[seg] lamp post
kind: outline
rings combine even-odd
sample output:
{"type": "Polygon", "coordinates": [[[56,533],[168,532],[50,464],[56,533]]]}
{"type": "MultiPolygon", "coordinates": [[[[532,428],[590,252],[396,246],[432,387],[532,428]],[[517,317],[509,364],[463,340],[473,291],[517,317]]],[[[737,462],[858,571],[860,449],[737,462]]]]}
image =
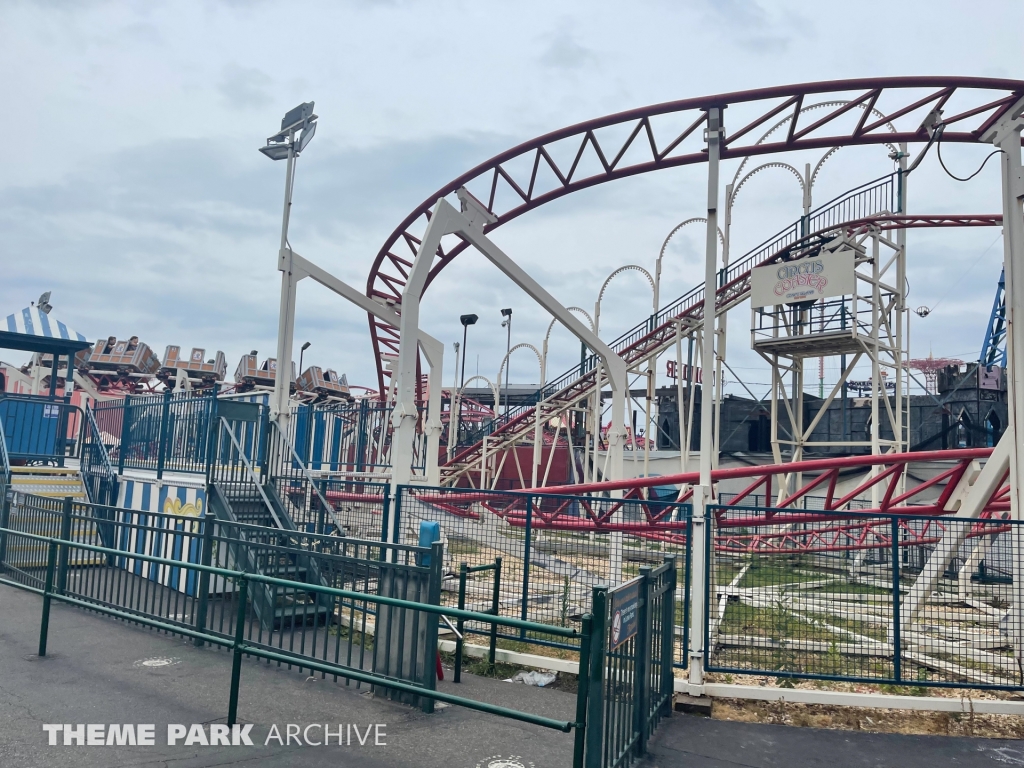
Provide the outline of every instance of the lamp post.
{"type": "Polygon", "coordinates": [[[288,239],[288,233],[296,160],[315,134],[317,116],[313,113],[314,101],[301,104],[285,114],[280,131],[267,139],[267,144],[258,150],[274,161],[287,159],[284,202],[278,260],[278,268],[282,273],[277,352],[278,374],[275,379],[272,413],[280,428],[286,432],[289,410],[291,357],[293,344],[296,289],[298,280],[293,274],[292,252],[288,239]]]}
{"type": "Polygon", "coordinates": [[[467,343],[467,335],[468,327],[476,324],[479,318],[476,314],[466,314],[460,316],[460,321],[463,327],[464,331],[462,346],[462,361],[460,379],[460,391],[465,383],[465,361],[468,356],[467,343]]]}
{"type": "Polygon", "coordinates": [[[303,372],[303,358],[305,350],[311,346],[311,342],[307,341],[300,347],[300,356],[299,375],[301,376],[303,372]]]}
{"type": "Polygon", "coordinates": [[[449,430],[447,450],[447,460],[450,462],[453,456],[457,440],[457,433],[458,419],[457,414],[460,406],[459,401],[459,360],[460,344],[457,340],[453,345],[455,353],[455,366],[453,387],[450,394],[449,415],[449,430]]]}
{"type": "MultiPolygon", "coordinates": [[[[462,390],[465,386],[465,361],[468,356],[467,341],[468,326],[475,325],[479,318],[476,314],[465,314],[460,316],[460,322],[463,327],[463,333],[461,369],[458,389],[452,405],[453,412],[450,416],[450,422],[454,419],[454,428],[450,428],[450,434],[448,450],[448,460],[452,458],[458,439],[460,427],[462,390]]],[[[459,366],[459,345],[456,341],[456,366],[459,366]]],[[[497,411],[497,400],[494,407],[497,411]]]]}
{"type": "MultiPolygon", "coordinates": [[[[501,315],[505,318],[502,322],[502,327],[507,328],[507,343],[506,360],[511,350],[510,338],[511,339],[512,308],[505,308],[501,310],[501,315]]],[[[507,419],[509,411],[509,372],[506,368],[505,375],[505,415],[507,419]]]]}

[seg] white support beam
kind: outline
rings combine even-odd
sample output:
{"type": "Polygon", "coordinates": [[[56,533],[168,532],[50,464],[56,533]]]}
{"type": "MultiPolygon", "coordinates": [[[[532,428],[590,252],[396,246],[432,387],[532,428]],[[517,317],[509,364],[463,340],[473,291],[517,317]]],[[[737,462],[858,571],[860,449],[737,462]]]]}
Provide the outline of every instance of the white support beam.
{"type": "MultiPolygon", "coordinates": [[[[291,282],[293,297],[290,307],[291,315],[281,327],[288,327],[294,335],[294,290],[299,281],[308,277],[382,321],[396,327],[400,326],[401,318],[393,309],[374,300],[294,251],[289,251],[289,278],[291,282]]],[[[443,370],[443,343],[421,330],[418,334],[419,346],[423,351],[429,365],[428,378],[430,397],[428,408],[428,433],[426,465],[427,482],[436,485],[439,481],[438,451],[441,427],[441,378],[443,370]]],[[[275,385],[275,398],[278,391],[275,385]]]]}
{"type": "MultiPolygon", "coordinates": [[[[708,161],[706,235],[702,363],[703,376],[701,390],[699,483],[694,489],[694,510],[692,522],[692,538],[698,545],[694,547],[691,568],[691,587],[697,588],[696,595],[704,586],[706,564],[703,544],[706,533],[708,505],[713,503],[712,470],[716,460],[716,437],[714,433],[716,405],[714,395],[717,389],[711,377],[716,368],[716,343],[715,322],[717,303],[719,165],[724,132],[721,109],[713,106],[707,110],[706,134],[708,161]]],[[[699,685],[704,683],[703,657],[704,651],[704,600],[696,599],[691,603],[691,631],[689,639],[689,683],[699,685]]]]}
{"type": "MultiPolygon", "coordinates": [[[[959,508],[949,519],[977,519],[1002,483],[1009,467],[1013,436],[1007,429],[980,472],[969,470],[954,493],[950,498],[950,503],[960,502],[959,508]]],[[[912,624],[920,615],[931,595],[936,589],[943,574],[967,537],[969,526],[964,524],[950,524],[947,528],[940,541],[931,553],[922,571],[910,589],[901,607],[901,631],[908,632],[912,624]]]]}
{"type": "MultiPolygon", "coordinates": [[[[493,215],[463,188],[457,192],[461,203],[460,212],[441,197],[435,205],[403,290],[399,351],[395,374],[396,404],[393,419],[395,434],[393,448],[392,493],[410,478],[415,421],[416,349],[408,340],[418,335],[421,295],[442,238],[449,234],[457,234],[480,251],[485,257],[602,359],[613,389],[612,426],[609,435],[609,479],[620,479],[623,474],[623,446],[625,405],[628,394],[627,367],[623,360],[482,232],[484,224],[495,221],[493,215]]],[[[621,542],[617,549],[615,539],[621,539],[621,535],[615,535],[612,544],[611,580],[616,584],[621,574],[621,542]]]]}
{"type": "MultiPolygon", "coordinates": [[[[1024,519],[1024,452],[1020,449],[1017,432],[1024,424],[1024,304],[1024,173],[1021,155],[1021,135],[1024,128],[1024,98],[1020,98],[982,139],[1002,150],[1000,157],[1003,209],[1004,266],[1008,364],[1008,434],[1011,442],[1009,459],[1011,516],[1014,520],[1024,519]]],[[[1019,526],[1014,526],[1011,535],[1012,586],[1011,627],[1015,655],[1019,664],[1024,656],[1024,577],[1024,533],[1019,526]]]]}

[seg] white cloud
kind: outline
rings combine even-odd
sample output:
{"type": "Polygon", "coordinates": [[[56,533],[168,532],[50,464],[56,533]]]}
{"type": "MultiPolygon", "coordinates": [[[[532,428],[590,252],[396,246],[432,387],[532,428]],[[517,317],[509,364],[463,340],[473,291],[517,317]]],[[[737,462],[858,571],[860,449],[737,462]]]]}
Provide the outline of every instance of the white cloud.
{"type": "MultiPolygon", "coordinates": [[[[215,3],[198,0],[160,7],[145,3],[7,4],[0,34],[0,95],[17,130],[0,159],[1,313],[5,315],[52,288],[57,314],[90,336],[138,333],[161,353],[167,343],[225,349],[230,364],[251,348],[271,350],[276,326],[278,278],[274,266],[284,169],[255,152],[288,108],[312,98],[322,119],[317,137],[299,164],[291,239],[297,250],[360,286],[379,247],[408,213],[449,180],[507,147],[570,123],[659,101],[800,81],[905,73],[1022,76],[1019,41],[1024,9],[1007,8],[1001,25],[950,0],[930,4],[927,15],[911,3],[870,2],[810,8],[799,2],[570,2],[553,17],[540,1],[511,4],[310,3],[294,14],[273,3],[215,3]],[[913,30],[897,45],[873,32],[879,18],[913,19],[913,30]]],[[[575,194],[500,228],[494,237],[565,302],[590,308],[606,274],[625,262],[652,268],[663,238],[678,221],[703,214],[703,169],[690,168],[652,174],[575,194]]],[[[986,247],[995,234],[987,230],[955,234],[911,233],[910,272],[914,304],[935,302],[950,279],[960,281],[955,295],[912,329],[914,353],[957,353],[979,346],[998,271],[998,247],[961,279],[957,271],[986,247]]],[[[481,258],[466,253],[430,287],[424,324],[447,343],[462,337],[457,314],[476,310],[482,319],[471,343],[483,370],[496,369],[505,345],[495,307],[515,306],[515,339],[539,345],[548,320],[481,258]]],[[[373,385],[374,373],[364,315],[318,288],[302,286],[297,333],[314,342],[305,359],[349,372],[351,380],[373,385]]],[[[754,245],[799,216],[800,197],[791,179],[767,171],[749,184],[735,209],[734,252],[754,245]]],[[[910,183],[911,210],[999,211],[998,185],[991,167],[968,186],[950,182],[929,161],[910,183]]],[[[814,194],[819,202],[888,170],[879,148],[852,148],[831,159],[814,194]]],[[[649,300],[641,280],[622,279],[611,288],[601,323],[612,332],[643,319],[649,300]]],[[[673,243],[666,261],[664,298],[700,281],[698,232],[673,243]]],[[[742,310],[731,322],[730,360],[753,367],[742,310]]],[[[571,364],[579,350],[555,331],[551,371],[571,364]]],[[[958,169],[977,167],[979,148],[951,148],[947,161],[958,169]]],[[[512,376],[528,382],[537,377],[527,356],[513,364],[512,376]]]]}

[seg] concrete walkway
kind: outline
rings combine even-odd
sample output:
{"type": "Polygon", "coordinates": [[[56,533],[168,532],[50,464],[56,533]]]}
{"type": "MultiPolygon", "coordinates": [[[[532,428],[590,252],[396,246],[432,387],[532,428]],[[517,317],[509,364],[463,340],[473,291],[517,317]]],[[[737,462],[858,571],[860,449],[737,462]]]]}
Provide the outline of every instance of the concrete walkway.
{"type": "MultiPolygon", "coordinates": [[[[62,604],[53,603],[47,658],[36,658],[41,597],[0,584],[0,765],[12,768],[166,766],[193,768],[224,765],[309,767],[313,766],[443,768],[486,766],[490,758],[515,756],[540,768],[571,766],[573,736],[452,706],[431,715],[374,697],[362,690],[252,660],[243,661],[239,710],[241,722],[254,724],[250,734],[255,746],[167,746],[167,724],[225,723],[230,675],[230,655],[223,651],[196,648],[189,642],[62,604]],[[64,746],[61,734],[51,747],[43,723],[155,724],[156,746],[64,746]],[[304,727],[310,724],[357,724],[365,739],[367,725],[383,723],[386,746],[373,746],[373,736],[361,747],[353,732],[350,745],[307,746],[264,744],[273,723],[285,737],[289,722],[304,727]],[[146,666],[144,660],[171,659],[166,666],[146,666]]],[[[444,688],[465,696],[560,719],[573,719],[575,695],[465,676],[463,684],[442,683],[444,688]]],[[[312,741],[322,740],[322,731],[314,727],[309,733],[312,741]]]]}
{"type": "MultiPolygon", "coordinates": [[[[168,724],[212,724],[225,723],[231,657],[224,651],[196,648],[189,642],[57,603],[53,604],[48,657],[36,658],[41,597],[0,584],[0,765],[21,768],[126,768],[130,766],[193,768],[233,765],[254,767],[483,768],[503,757],[505,768],[568,768],[571,764],[572,736],[452,706],[432,715],[372,697],[365,691],[252,660],[243,662],[239,717],[251,727],[252,746],[191,746],[167,744],[168,724]],[[64,746],[61,733],[50,747],[45,723],[155,724],[155,746],[64,746]],[[326,724],[345,730],[347,745],[305,746],[265,743],[274,724],[285,738],[288,725],[326,724]],[[384,746],[374,746],[366,726],[382,724],[384,746]],[[357,726],[366,743],[361,746],[348,724],[357,726]]],[[[726,722],[674,714],[659,730],[642,765],[663,768],[722,768],[745,765],[754,768],[932,768],[936,766],[1024,766],[1024,747],[1012,741],[872,734],[726,722]]],[[[466,675],[460,687],[446,681],[441,687],[465,696],[555,718],[572,719],[576,696],[466,675]]],[[[323,731],[315,727],[308,732],[311,741],[322,740],[323,731]]]]}

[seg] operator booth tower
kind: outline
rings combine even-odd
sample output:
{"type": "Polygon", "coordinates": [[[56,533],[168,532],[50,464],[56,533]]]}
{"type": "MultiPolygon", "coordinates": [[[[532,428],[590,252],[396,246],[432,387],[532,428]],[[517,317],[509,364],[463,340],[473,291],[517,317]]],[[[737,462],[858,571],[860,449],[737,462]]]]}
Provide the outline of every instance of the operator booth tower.
{"type": "Polygon", "coordinates": [[[863,453],[866,447],[874,454],[906,451],[908,401],[904,257],[905,247],[879,231],[867,227],[862,232],[831,234],[800,242],[779,260],[751,271],[751,347],[772,366],[771,446],[775,462],[803,460],[805,451],[863,453]],[[805,395],[805,367],[808,359],[839,358],[839,380],[819,398],[805,395]],[[850,375],[863,360],[872,366],[868,396],[849,400],[850,375]],[[870,407],[870,415],[853,429],[852,409],[870,407]]]}

